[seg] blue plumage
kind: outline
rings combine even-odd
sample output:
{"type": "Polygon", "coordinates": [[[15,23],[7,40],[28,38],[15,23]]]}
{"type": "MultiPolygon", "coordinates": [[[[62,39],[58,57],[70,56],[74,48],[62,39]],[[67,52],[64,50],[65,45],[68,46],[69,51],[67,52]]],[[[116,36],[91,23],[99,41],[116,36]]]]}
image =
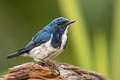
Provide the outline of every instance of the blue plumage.
{"type": "Polygon", "coordinates": [[[32,39],[33,40],[29,42],[29,43],[24,47],[29,50],[33,49],[33,48],[38,46],[42,44],[43,43],[44,43],[50,39],[51,38],[51,34],[46,30],[44,29],[42,30],[35,35],[32,39]]]}
{"type": "Polygon", "coordinates": [[[75,21],[69,21],[68,19],[61,17],[59,18],[57,18],[52,21],[40,31],[36,34],[28,44],[22,49],[18,51],[7,56],[7,58],[10,58],[26,54],[28,56],[33,58],[37,61],[41,60],[39,59],[44,59],[48,60],[53,58],[55,57],[62,52],[66,44],[67,40],[67,32],[69,24],[73,23],[75,21]]]}

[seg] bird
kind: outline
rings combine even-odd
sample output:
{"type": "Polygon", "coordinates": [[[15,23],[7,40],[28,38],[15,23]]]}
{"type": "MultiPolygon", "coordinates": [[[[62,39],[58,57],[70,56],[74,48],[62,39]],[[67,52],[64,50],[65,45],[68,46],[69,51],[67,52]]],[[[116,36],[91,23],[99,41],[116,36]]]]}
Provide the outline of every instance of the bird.
{"type": "MultiPolygon", "coordinates": [[[[23,48],[13,53],[8,55],[7,58],[8,59],[15,57],[22,56],[29,57],[33,58],[36,62],[40,62],[45,64],[45,65],[49,66],[49,61],[50,61],[64,51],[65,48],[68,40],[68,31],[69,25],[75,22],[75,20],[71,20],[71,21],[63,17],[59,17],[52,20],[52,21],[41,30],[35,34],[35,35],[29,43],[28,41],[28,44],[23,48]]],[[[48,67],[53,70],[56,67],[48,67]]]]}

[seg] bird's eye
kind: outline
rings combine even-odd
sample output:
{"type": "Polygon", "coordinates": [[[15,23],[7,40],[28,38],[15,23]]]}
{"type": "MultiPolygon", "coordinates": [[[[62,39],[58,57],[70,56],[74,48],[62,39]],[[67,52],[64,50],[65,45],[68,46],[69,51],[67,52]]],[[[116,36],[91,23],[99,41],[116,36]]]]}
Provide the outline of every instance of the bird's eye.
{"type": "Polygon", "coordinates": [[[59,22],[58,21],[57,25],[61,25],[63,23],[59,22]]]}

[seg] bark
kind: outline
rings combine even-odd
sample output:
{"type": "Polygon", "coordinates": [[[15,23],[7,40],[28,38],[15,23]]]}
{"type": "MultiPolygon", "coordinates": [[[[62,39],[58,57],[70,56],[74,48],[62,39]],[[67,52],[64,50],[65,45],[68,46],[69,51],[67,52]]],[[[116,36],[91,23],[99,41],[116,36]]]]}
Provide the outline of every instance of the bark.
{"type": "Polygon", "coordinates": [[[24,64],[16,66],[15,65],[12,69],[11,67],[8,72],[9,72],[9,73],[5,75],[1,78],[0,79],[1,80],[110,80],[101,75],[92,71],[90,71],[83,69],[79,67],[74,66],[69,64],[64,64],[55,62],[53,62],[57,65],[60,72],[60,76],[58,73],[59,72],[51,72],[51,70],[49,70],[49,68],[38,65],[40,64],[36,64],[33,62],[29,62],[24,64]]]}

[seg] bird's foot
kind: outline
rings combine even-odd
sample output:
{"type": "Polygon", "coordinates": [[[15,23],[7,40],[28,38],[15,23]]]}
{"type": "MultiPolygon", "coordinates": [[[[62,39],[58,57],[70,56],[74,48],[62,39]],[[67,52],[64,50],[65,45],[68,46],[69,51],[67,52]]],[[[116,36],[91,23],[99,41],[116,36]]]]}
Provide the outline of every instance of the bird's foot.
{"type": "Polygon", "coordinates": [[[51,70],[51,72],[57,71],[60,76],[60,72],[56,64],[52,61],[46,61],[45,65],[51,70]]]}
{"type": "Polygon", "coordinates": [[[45,64],[44,60],[41,60],[37,63],[41,66],[45,66],[45,64]]]}
{"type": "Polygon", "coordinates": [[[39,64],[39,65],[48,67],[51,71],[53,74],[55,70],[57,73],[58,71],[59,76],[60,74],[60,72],[56,64],[51,60],[47,61],[43,60],[37,64],[39,64]]]}

